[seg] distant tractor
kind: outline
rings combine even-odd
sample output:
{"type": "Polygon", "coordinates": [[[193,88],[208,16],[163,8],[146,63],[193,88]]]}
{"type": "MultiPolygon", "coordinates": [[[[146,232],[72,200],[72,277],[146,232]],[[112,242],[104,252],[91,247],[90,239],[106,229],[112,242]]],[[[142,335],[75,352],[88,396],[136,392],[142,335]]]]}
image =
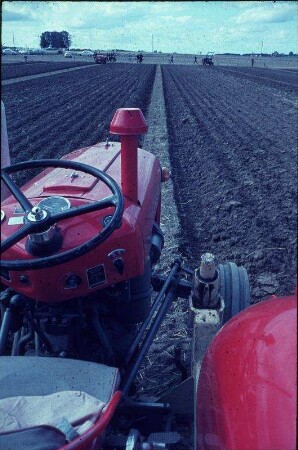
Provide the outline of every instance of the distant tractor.
{"type": "Polygon", "coordinates": [[[204,58],[202,58],[202,63],[205,67],[207,65],[212,66],[214,65],[213,56],[213,52],[208,52],[204,58]]]}
{"type": "Polygon", "coordinates": [[[98,64],[106,64],[107,62],[107,55],[102,53],[99,53],[95,52],[93,56],[94,60],[95,63],[98,64]]]}

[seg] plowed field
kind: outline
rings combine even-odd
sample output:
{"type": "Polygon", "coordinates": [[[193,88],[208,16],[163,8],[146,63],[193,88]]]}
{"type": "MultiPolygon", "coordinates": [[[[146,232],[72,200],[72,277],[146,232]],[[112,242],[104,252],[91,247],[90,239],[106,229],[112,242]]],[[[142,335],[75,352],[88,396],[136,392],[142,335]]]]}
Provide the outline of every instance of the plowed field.
{"type": "Polygon", "coordinates": [[[94,65],[93,60],[89,62],[75,61],[66,62],[68,61],[59,62],[37,61],[24,63],[23,61],[7,64],[2,64],[1,69],[1,78],[4,80],[21,77],[44,73],[58,71],[56,70],[68,69],[74,67],[86,66],[87,64],[94,65]]]}
{"type": "MultiPolygon", "coordinates": [[[[12,162],[18,162],[31,159],[60,157],[68,152],[106,139],[109,135],[109,125],[116,109],[120,107],[139,107],[146,113],[153,84],[156,66],[152,65],[142,65],[134,66],[118,64],[105,66],[93,65],[87,68],[69,73],[57,74],[47,77],[33,79],[2,87],[2,98],[5,104],[11,155],[12,162]]],[[[26,176],[19,177],[19,182],[25,182],[26,176]]]]}
{"type": "Polygon", "coordinates": [[[210,70],[203,68],[176,66],[162,66],[165,93],[170,150],[176,198],[182,230],[181,244],[184,255],[195,265],[203,251],[212,251],[222,260],[231,260],[246,266],[250,276],[253,301],[259,300],[274,292],[281,294],[292,290],[295,280],[296,230],[297,220],[296,190],[297,182],[297,92],[294,85],[296,79],[291,72],[270,71],[265,79],[260,72],[253,82],[247,78],[250,69],[242,69],[232,73],[223,69],[210,70]],[[289,83],[294,84],[289,91],[289,83]]]}

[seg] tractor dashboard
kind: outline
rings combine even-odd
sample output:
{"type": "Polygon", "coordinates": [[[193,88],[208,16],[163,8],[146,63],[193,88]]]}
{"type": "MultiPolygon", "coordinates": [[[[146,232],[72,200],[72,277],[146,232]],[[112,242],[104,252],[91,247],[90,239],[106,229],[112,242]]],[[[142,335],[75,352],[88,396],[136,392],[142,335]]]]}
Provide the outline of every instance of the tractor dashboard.
{"type": "Polygon", "coordinates": [[[20,189],[33,209],[25,211],[12,195],[2,203],[1,224],[2,243],[1,280],[3,284],[33,299],[43,302],[55,302],[86,296],[94,291],[108,287],[143,274],[146,261],[150,252],[154,223],[159,223],[161,180],[161,169],[159,161],[149,152],[138,148],[138,173],[143,175],[137,178],[137,203],[122,193],[120,144],[114,142],[108,146],[103,143],[94,146],[78,150],[55,162],[52,168],[47,168],[20,189]],[[14,235],[22,237],[8,247],[2,244],[14,235]],[[18,234],[27,226],[35,231],[22,235],[18,234]],[[101,233],[104,237],[96,245],[92,243],[101,233]],[[91,173],[97,170],[102,174],[102,180],[91,173]],[[121,215],[115,220],[115,211],[122,208],[121,215]],[[111,186],[104,182],[107,177],[111,186]],[[72,258],[66,258],[72,252],[72,258]],[[86,172],[87,163],[90,170],[86,172]],[[79,168],[74,170],[71,165],[79,168]],[[113,193],[113,183],[116,189],[113,193]],[[99,206],[96,210],[96,202],[99,206]]]}
{"type": "MultiPolygon", "coordinates": [[[[37,247],[43,249],[39,254],[32,254],[32,242],[34,235],[27,236],[2,254],[4,260],[24,261],[33,262],[38,257],[45,260],[45,267],[35,270],[10,270],[2,267],[1,274],[1,281],[6,285],[22,293],[28,297],[47,302],[53,302],[70,299],[79,296],[85,296],[95,290],[114,285],[124,280],[143,274],[144,246],[142,232],[138,223],[129,213],[124,212],[121,227],[114,231],[110,237],[90,252],[64,263],[50,267],[46,267],[47,254],[44,245],[46,232],[36,234],[37,240],[37,247]]],[[[106,227],[110,221],[113,213],[112,208],[102,210],[63,220],[59,224],[55,224],[53,228],[59,232],[62,238],[62,243],[59,249],[49,254],[58,256],[83,244],[106,227]]],[[[25,220],[25,214],[20,214],[18,204],[14,202],[3,206],[2,239],[4,239],[21,228],[25,220]]],[[[52,213],[87,203],[81,199],[70,199],[60,196],[54,196],[41,199],[30,199],[33,205],[37,205],[52,213]]],[[[53,249],[53,242],[49,236],[49,245],[53,249]]]]}

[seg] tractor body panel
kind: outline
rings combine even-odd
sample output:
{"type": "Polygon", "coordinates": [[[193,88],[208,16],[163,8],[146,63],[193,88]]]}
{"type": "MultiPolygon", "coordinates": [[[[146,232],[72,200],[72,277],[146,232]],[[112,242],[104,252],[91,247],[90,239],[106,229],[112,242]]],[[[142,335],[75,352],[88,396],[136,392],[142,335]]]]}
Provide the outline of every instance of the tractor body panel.
{"type": "Polygon", "coordinates": [[[292,296],[278,299],[274,298],[250,307],[233,318],[219,331],[211,343],[205,355],[200,374],[197,393],[197,449],[253,449],[258,450],[265,449],[276,450],[283,449],[296,449],[296,380],[297,350],[296,340],[297,332],[297,298],[292,296]]]}
{"type": "MultiPolygon", "coordinates": [[[[92,251],[60,266],[28,271],[12,271],[1,276],[2,283],[31,298],[36,298],[40,301],[51,302],[63,301],[78,296],[84,296],[94,291],[143,274],[151,245],[153,223],[157,220],[160,207],[161,173],[160,162],[150,153],[138,148],[138,203],[136,204],[125,198],[125,207],[121,227],[117,230],[103,243],[92,251]],[[115,267],[110,254],[117,249],[123,249],[124,270],[121,274],[115,267]],[[68,288],[67,279],[74,275],[79,277],[80,283],[76,288],[68,288]],[[20,279],[21,275],[27,277],[29,283],[23,283],[20,279]]],[[[88,174],[79,173],[74,177],[73,170],[58,169],[47,169],[21,188],[34,206],[44,198],[57,195],[65,197],[70,201],[72,207],[102,199],[110,195],[110,191],[104,184],[88,174]]],[[[105,218],[112,214],[113,208],[109,208],[62,221],[58,224],[64,238],[62,247],[58,253],[72,248],[95,236],[102,229],[105,218]]],[[[62,158],[88,164],[104,171],[121,185],[121,155],[119,142],[107,145],[103,143],[75,151],[62,158]]],[[[7,237],[13,231],[22,226],[22,213],[16,200],[11,196],[1,205],[6,214],[2,227],[2,239],[7,237]]],[[[26,250],[25,245],[26,239],[24,239],[3,254],[3,259],[34,259],[26,250]]]]}

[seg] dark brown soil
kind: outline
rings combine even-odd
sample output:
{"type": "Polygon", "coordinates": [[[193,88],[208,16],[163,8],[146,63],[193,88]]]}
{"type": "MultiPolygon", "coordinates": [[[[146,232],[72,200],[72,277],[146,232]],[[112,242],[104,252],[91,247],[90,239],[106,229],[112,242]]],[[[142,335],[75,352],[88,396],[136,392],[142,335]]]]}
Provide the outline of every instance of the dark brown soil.
{"type": "MultiPolygon", "coordinates": [[[[173,171],[175,195],[180,217],[182,232],[180,243],[182,252],[195,268],[203,252],[210,251],[217,255],[221,262],[229,260],[245,266],[248,270],[252,288],[252,300],[257,301],[273,293],[284,294],[292,291],[296,282],[297,170],[297,123],[296,94],[293,89],[290,93],[286,84],[280,84],[278,89],[267,86],[268,79],[256,78],[252,82],[246,78],[247,69],[240,69],[236,76],[220,69],[177,66],[162,66],[168,124],[170,155],[173,171]]],[[[275,75],[275,84],[279,74],[281,81],[288,80],[292,73],[270,70],[271,74],[275,75]]]]}
{"type": "Polygon", "coordinates": [[[59,70],[75,67],[85,66],[89,64],[94,66],[94,62],[92,58],[92,61],[88,62],[77,61],[73,62],[67,62],[69,61],[61,62],[54,62],[42,61],[26,62],[22,61],[14,63],[6,64],[1,64],[1,76],[2,80],[6,80],[21,77],[37,74],[52,72],[59,70]]]}
{"type": "Polygon", "coordinates": [[[290,69],[273,69],[254,67],[234,67],[232,66],[228,68],[220,67],[212,68],[228,75],[232,75],[237,78],[245,78],[250,80],[270,87],[274,87],[278,88],[292,92],[298,91],[298,70],[290,69]]]}

